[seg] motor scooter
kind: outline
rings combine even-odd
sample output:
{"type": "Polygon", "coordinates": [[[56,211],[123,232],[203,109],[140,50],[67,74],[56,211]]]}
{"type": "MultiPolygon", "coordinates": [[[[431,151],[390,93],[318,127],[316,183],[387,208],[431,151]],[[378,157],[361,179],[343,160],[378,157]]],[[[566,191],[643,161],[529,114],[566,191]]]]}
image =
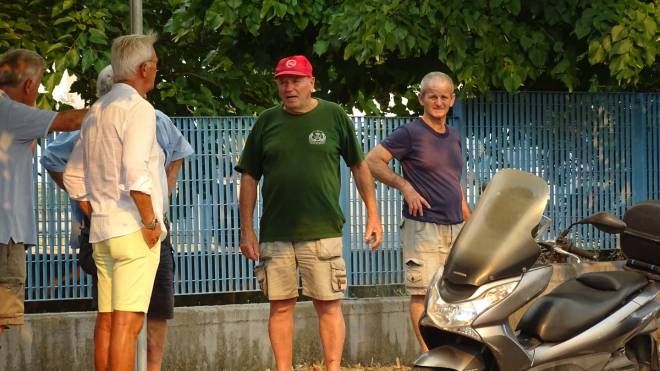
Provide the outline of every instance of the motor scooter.
{"type": "Polygon", "coordinates": [[[660,274],[660,201],[649,201],[629,209],[623,221],[609,213],[599,213],[578,221],[561,233],[554,241],[540,242],[535,239],[547,225],[543,218],[550,188],[540,177],[518,170],[504,169],[497,173],[482,196],[471,218],[462,229],[453,246],[444,267],[436,273],[428,289],[424,313],[419,323],[422,336],[429,349],[414,361],[413,370],[497,370],[501,371],[534,370],[659,370],[658,348],[652,335],[658,328],[660,307],[658,284],[660,274]],[[567,238],[570,228],[577,224],[589,224],[606,233],[621,234],[621,250],[628,259],[625,270],[606,272],[590,272],[564,282],[547,294],[539,297],[549,284],[553,269],[552,265],[539,265],[537,261],[543,250],[571,256],[580,261],[580,257],[592,257],[593,253],[579,248],[567,238]],[[511,315],[532,301],[515,329],[510,324],[511,315]]]}

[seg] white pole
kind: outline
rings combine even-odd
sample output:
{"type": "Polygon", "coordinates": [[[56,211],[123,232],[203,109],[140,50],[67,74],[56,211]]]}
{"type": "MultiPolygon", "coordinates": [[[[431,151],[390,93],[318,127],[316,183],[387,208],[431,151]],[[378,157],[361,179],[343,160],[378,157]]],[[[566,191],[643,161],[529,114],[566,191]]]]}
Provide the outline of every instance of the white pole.
{"type": "Polygon", "coordinates": [[[143,32],[142,4],[142,0],[130,0],[130,7],[131,33],[136,34],[142,34],[143,32]]]}
{"type": "MultiPolygon", "coordinates": [[[[145,314],[144,322],[140,333],[137,340],[136,348],[135,371],[147,371],[147,319],[145,314]]],[[[129,0],[130,4],[130,23],[131,27],[130,29],[132,34],[143,34],[142,2],[142,0],[129,0]]]]}

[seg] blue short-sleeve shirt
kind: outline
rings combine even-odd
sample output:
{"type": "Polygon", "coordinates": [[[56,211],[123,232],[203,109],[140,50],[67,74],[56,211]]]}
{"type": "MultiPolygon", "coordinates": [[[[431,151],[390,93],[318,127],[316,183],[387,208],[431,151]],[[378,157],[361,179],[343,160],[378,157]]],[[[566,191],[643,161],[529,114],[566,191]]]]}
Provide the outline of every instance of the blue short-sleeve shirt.
{"type": "Polygon", "coordinates": [[[0,243],[5,244],[11,240],[29,245],[36,245],[36,233],[34,199],[33,168],[32,164],[34,139],[46,136],[57,113],[51,111],[41,110],[15,101],[8,97],[4,92],[0,91],[0,243]]]}

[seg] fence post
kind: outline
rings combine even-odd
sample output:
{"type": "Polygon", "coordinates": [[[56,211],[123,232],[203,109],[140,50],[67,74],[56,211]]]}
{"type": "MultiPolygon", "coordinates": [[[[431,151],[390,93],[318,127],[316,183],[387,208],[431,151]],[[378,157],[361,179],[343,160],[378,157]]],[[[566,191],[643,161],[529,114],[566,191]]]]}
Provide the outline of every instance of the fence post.
{"type": "Polygon", "coordinates": [[[635,96],[632,115],[632,132],[631,143],[632,169],[631,173],[632,189],[632,201],[633,205],[645,200],[649,198],[648,193],[647,148],[647,133],[648,129],[646,123],[646,94],[640,93],[635,96]]]}
{"type": "MultiPolygon", "coordinates": [[[[455,128],[458,132],[460,136],[463,160],[467,158],[467,130],[465,118],[465,102],[461,99],[457,98],[452,109],[451,116],[451,126],[455,128]]],[[[462,170],[462,175],[461,177],[466,184],[462,184],[466,193],[465,195],[467,203],[473,207],[476,203],[476,195],[472,194],[472,192],[466,192],[470,188],[470,184],[468,184],[467,171],[467,163],[465,163],[462,170]]]]}

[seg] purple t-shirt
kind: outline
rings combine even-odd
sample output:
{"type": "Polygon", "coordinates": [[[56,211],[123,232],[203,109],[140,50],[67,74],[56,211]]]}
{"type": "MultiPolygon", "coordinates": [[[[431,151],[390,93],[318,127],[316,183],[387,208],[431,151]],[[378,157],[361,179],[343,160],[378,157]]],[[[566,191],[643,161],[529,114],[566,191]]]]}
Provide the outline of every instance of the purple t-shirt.
{"type": "Polygon", "coordinates": [[[456,129],[448,127],[444,134],[438,133],[425,123],[420,117],[393,131],[381,144],[401,163],[404,178],[408,181],[417,192],[429,202],[431,209],[424,208],[424,216],[412,216],[408,211],[408,206],[404,199],[403,216],[414,220],[446,225],[459,223],[463,222],[461,185],[460,181],[462,172],[463,161],[460,138],[456,129]]]}

